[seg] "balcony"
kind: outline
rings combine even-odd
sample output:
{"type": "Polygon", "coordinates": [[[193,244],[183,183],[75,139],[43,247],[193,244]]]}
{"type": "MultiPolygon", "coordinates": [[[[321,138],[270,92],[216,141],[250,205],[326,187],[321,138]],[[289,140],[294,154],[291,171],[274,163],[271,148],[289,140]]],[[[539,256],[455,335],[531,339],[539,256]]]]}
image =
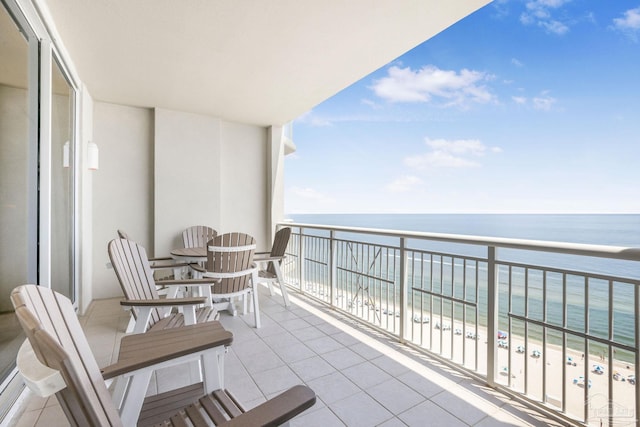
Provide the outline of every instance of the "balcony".
{"type": "MultiPolygon", "coordinates": [[[[226,328],[234,332],[234,341],[226,357],[225,372],[226,386],[248,407],[254,406],[291,385],[305,383],[314,389],[319,399],[315,406],[291,422],[291,426],[352,426],[394,425],[424,426],[427,419],[434,425],[460,426],[475,425],[561,425],[555,421],[488,387],[473,377],[451,369],[427,355],[418,352],[333,310],[324,304],[295,292],[290,292],[292,307],[284,308],[280,295],[269,296],[266,287],[260,286],[260,299],[263,327],[255,330],[252,315],[233,317],[224,312],[221,319],[226,328]]],[[[128,314],[121,309],[117,299],[95,300],[82,322],[100,366],[110,364],[128,320],[128,314]]],[[[24,412],[13,417],[13,426],[38,426],[53,427],[67,424],[55,397],[47,400],[32,396],[23,404],[24,412]]],[[[157,373],[149,392],[186,385],[189,380],[189,368],[157,373]]]]}
{"type": "MultiPolygon", "coordinates": [[[[270,296],[265,287],[259,287],[263,327],[255,330],[252,315],[232,317],[223,312],[221,321],[235,336],[226,359],[226,386],[249,408],[296,383],[306,383],[318,393],[318,404],[294,420],[291,425],[386,425],[424,425],[426,419],[434,425],[599,425],[638,424],[634,417],[639,399],[635,383],[638,372],[638,330],[639,308],[638,249],[337,227],[287,223],[294,229],[284,270],[291,290],[292,307],[284,308],[280,295],[270,296]]],[[[110,364],[129,317],[115,299],[95,301],[82,321],[100,365],[110,364]]],[[[44,400],[31,397],[12,426],[50,426],[64,419],[55,399],[44,400]]],[[[185,385],[190,380],[188,368],[181,372],[158,372],[149,393],[185,385]]]]}

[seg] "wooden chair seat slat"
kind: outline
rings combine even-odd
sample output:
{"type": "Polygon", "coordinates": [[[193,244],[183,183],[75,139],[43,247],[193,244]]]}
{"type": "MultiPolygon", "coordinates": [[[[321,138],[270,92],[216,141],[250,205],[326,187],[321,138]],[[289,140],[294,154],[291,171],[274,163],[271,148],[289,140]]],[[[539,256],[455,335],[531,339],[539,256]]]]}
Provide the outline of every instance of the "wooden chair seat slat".
{"type": "Polygon", "coordinates": [[[170,418],[179,413],[185,407],[198,401],[199,398],[204,395],[203,383],[198,383],[145,398],[144,403],[138,421],[138,426],[141,427],[154,425],[170,418]]]}
{"type": "Polygon", "coordinates": [[[222,390],[218,390],[212,393],[213,396],[224,410],[228,414],[230,418],[234,418],[238,416],[243,412],[236,406],[234,401],[222,390]]]}
{"type": "Polygon", "coordinates": [[[195,427],[208,427],[207,423],[201,414],[198,404],[197,406],[192,404],[185,408],[185,415],[193,425],[195,427]]]}
{"type": "Polygon", "coordinates": [[[227,421],[227,417],[223,413],[219,407],[212,398],[211,394],[203,397],[199,401],[203,408],[211,419],[213,420],[214,424],[219,425],[227,421]]]}

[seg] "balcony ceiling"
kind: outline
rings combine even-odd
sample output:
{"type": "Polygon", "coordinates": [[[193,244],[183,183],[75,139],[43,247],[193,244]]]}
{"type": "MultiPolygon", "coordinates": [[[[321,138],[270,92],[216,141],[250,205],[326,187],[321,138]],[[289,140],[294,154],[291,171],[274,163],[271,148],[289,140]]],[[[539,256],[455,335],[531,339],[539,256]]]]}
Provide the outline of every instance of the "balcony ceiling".
{"type": "Polygon", "coordinates": [[[164,108],[212,115],[231,121],[267,126],[283,124],[304,113],[341,90],[423,42],[490,1],[486,0],[185,0],[40,0],[37,4],[48,11],[81,79],[96,100],[135,106],[164,108]]]}

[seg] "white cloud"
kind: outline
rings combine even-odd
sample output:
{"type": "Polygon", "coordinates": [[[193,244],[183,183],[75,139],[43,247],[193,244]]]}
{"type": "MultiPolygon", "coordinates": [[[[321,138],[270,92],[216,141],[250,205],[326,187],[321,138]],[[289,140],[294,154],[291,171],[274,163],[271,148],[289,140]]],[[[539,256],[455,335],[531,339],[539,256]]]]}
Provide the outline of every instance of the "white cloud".
{"type": "Polygon", "coordinates": [[[628,10],[624,14],[624,18],[617,18],[613,20],[613,25],[614,29],[622,32],[631,38],[632,40],[637,41],[638,39],[638,34],[640,31],[640,7],[628,10]]]}
{"type": "Polygon", "coordinates": [[[545,93],[541,95],[533,98],[532,103],[533,101],[533,107],[538,110],[549,111],[551,110],[557,101],[556,99],[550,96],[545,93]]]}
{"type": "Polygon", "coordinates": [[[291,194],[305,200],[315,202],[331,204],[335,203],[335,199],[327,195],[316,190],[311,188],[306,188],[294,187],[290,189],[291,194]]]}
{"type": "Polygon", "coordinates": [[[361,104],[366,105],[372,108],[373,109],[377,110],[381,108],[382,108],[379,104],[372,100],[366,98],[361,100],[361,104]]]}
{"type": "Polygon", "coordinates": [[[415,187],[420,186],[423,182],[420,178],[413,176],[403,176],[384,186],[386,190],[392,192],[397,193],[414,191],[415,187]]]}
{"type": "Polygon", "coordinates": [[[553,33],[559,35],[563,35],[569,31],[569,27],[563,23],[559,21],[553,20],[548,21],[542,21],[538,24],[547,30],[547,32],[553,33]]]}
{"type": "MultiPolygon", "coordinates": [[[[425,138],[425,141],[430,150],[426,153],[405,158],[404,163],[408,166],[420,170],[437,167],[440,168],[460,168],[479,167],[478,158],[483,156],[487,152],[487,148],[480,140],[456,140],[434,139],[425,138]]],[[[498,153],[502,151],[499,147],[493,147],[489,149],[491,152],[498,153]]]]}
{"type": "Polygon", "coordinates": [[[521,61],[515,58],[512,58],[511,61],[512,65],[516,66],[517,67],[523,67],[524,65],[521,61]]]}
{"type": "Polygon", "coordinates": [[[445,101],[445,106],[454,106],[465,107],[470,103],[487,103],[495,100],[494,96],[482,83],[494,77],[482,72],[464,69],[459,72],[448,70],[442,70],[434,66],[426,66],[418,70],[413,70],[409,67],[403,68],[393,66],[388,69],[388,76],[375,81],[371,88],[377,96],[391,102],[429,102],[437,98],[445,101]]]}
{"type": "Polygon", "coordinates": [[[526,97],[518,96],[512,96],[512,99],[516,104],[523,105],[527,103],[527,99],[526,97]]]}
{"type": "Polygon", "coordinates": [[[301,123],[305,123],[315,127],[319,127],[332,126],[333,124],[331,120],[321,117],[314,113],[312,109],[297,118],[295,122],[301,123]]]}
{"type": "Polygon", "coordinates": [[[526,11],[521,14],[520,19],[521,23],[525,25],[537,25],[543,28],[549,33],[560,35],[566,34],[570,29],[566,24],[552,17],[552,10],[557,9],[570,1],[571,0],[531,0],[526,3],[526,11]]]}

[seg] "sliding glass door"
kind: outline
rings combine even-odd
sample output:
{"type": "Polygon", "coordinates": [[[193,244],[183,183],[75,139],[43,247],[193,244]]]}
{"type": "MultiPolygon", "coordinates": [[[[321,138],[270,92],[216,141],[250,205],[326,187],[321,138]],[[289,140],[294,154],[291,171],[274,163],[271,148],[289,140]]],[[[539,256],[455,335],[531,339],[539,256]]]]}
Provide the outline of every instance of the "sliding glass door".
{"type": "Polygon", "coordinates": [[[75,301],[73,266],[74,180],[74,131],[74,91],[59,60],[54,56],[51,62],[51,174],[51,283],[51,288],[75,301]]]}
{"type": "MultiPolygon", "coordinates": [[[[76,88],[43,27],[33,15],[29,23],[13,0],[0,0],[0,386],[13,372],[17,351],[24,338],[14,316],[10,296],[11,289],[26,283],[34,283],[51,288],[76,301],[74,237],[75,223],[75,172],[77,168],[75,152],[76,140],[75,110],[76,88]]],[[[0,422],[2,417],[3,391],[0,387],[0,422]]]]}
{"type": "Polygon", "coordinates": [[[0,3],[0,78],[0,383],[13,368],[18,347],[23,341],[9,298],[11,290],[16,286],[38,280],[37,264],[38,226],[38,171],[38,88],[38,47],[36,37],[25,28],[18,25],[4,4],[0,3]]]}

